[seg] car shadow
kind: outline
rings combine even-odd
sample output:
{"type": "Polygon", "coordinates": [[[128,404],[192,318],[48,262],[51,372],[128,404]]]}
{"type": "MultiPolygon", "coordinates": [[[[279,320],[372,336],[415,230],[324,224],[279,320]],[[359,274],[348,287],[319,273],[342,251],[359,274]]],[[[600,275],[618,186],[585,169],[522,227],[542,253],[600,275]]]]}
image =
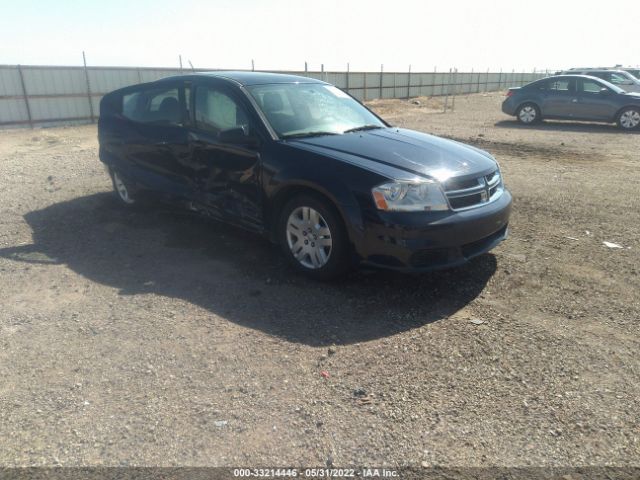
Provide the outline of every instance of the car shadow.
{"type": "MultiPolygon", "coordinates": [[[[422,326],[454,314],[479,295],[497,268],[494,255],[482,255],[460,268],[420,275],[409,275],[377,270],[358,270],[343,279],[330,283],[319,283],[292,272],[276,246],[256,235],[165,206],[152,209],[127,210],[120,206],[110,193],[99,193],[55,204],[26,214],[24,218],[33,231],[33,244],[0,249],[0,256],[22,262],[64,264],[89,280],[113,287],[123,296],[154,294],[183,300],[228,320],[290,341],[314,346],[349,344],[388,336],[422,326]]],[[[179,307],[168,304],[175,315],[180,315],[179,307]]]]}
{"type": "Polygon", "coordinates": [[[531,130],[563,131],[570,132],[598,133],[629,134],[640,134],[640,130],[630,131],[626,131],[621,129],[615,125],[611,124],[583,123],[582,122],[556,121],[544,120],[539,123],[531,125],[524,125],[515,120],[502,120],[495,123],[496,127],[501,128],[531,130]]]}

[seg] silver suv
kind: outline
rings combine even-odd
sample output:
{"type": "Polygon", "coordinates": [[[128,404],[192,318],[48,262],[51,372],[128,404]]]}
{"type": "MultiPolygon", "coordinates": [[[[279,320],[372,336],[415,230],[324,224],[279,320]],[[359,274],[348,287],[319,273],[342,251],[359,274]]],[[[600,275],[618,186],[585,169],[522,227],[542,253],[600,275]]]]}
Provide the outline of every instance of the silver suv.
{"type": "Polygon", "coordinates": [[[628,92],[635,92],[640,93],[640,81],[630,73],[626,71],[602,68],[573,68],[562,72],[560,74],[581,75],[588,75],[602,79],[619,87],[628,92]]]}

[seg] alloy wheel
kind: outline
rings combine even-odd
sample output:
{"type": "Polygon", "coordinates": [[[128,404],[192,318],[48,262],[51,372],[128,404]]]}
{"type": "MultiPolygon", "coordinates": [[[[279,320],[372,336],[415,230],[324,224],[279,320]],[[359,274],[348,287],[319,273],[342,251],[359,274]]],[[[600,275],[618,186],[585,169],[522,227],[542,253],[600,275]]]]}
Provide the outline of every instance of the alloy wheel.
{"type": "Polygon", "coordinates": [[[536,119],[537,115],[536,109],[530,105],[526,105],[520,109],[518,116],[522,123],[527,123],[525,124],[532,123],[536,119]]]}
{"type": "Polygon", "coordinates": [[[115,189],[119,196],[122,201],[128,204],[133,204],[134,202],[129,193],[128,189],[126,185],[120,177],[117,172],[113,171],[113,181],[115,189]]]}
{"type": "Polygon", "coordinates": [[[636,110],[627,110],[621,114],[620,119],[620,124],[623,128],[628,129],[634,129],[640,125],[640,113],[636,110]]]}
{"type": "Polygon", "coordinates": [[[304,206],[300,206],[292,211],[287,221],[286,228],[286,233],[287,243],[290,250],[295,259],[303,266],[310,269],[319,269],[326,265],[332,253],[332,237],[328,224],[321,214],[313,208],[304,206]]]}

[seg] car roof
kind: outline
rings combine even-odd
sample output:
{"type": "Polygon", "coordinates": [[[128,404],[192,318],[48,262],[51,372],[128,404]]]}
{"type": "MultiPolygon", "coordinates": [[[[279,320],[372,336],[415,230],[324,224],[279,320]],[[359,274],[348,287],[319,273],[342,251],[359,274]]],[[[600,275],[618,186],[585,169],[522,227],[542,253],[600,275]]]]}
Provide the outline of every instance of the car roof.
{"type": "Polygon", "coordinates": [[[604,72],[625,73],[629,73],[624,70],[625,69],[615,68],[573,68],[569,70],[565,70],[565,72],[574,72],[572,71],[578,72],[582,71],[589,72],[604,72]]]}
{"type": "Polygon", "coordinates": [[[591,76],[591,75],[582,74],[574,73],[576,74],[571,73],[573,74],[560,74],[547,77],[540,79],[541,80],[546,80],[560,78],[585,78],[590,79],[597,80],[600,82],[604,82],[604,80],[598,77],[591,76]]]}
{"type": "Polygon", "coordinates": [[[177,78],[187,79],[188,78],[218,78],[231,81],[244,86],[267,84],[307,83],[327,84],[326,82],[308,77],[288,74],[248,71],[212,71],[210,72],[195,72],[188,75],[167,77],[157,81],[161,82],[169,79],[174,80],[177,78]]]}
{"type": "Polygon", "coordinates": [[[538,82],[551,80],[565,78],[580,78],[592,80],[596,81],[599,83],[603,84],[608,87],[614,89],[614,91],[619,90],[624,90],[619,87],[601,78],[589,75],[581,74],[562,74],[558,75],[554,75],[530,82],[533,84],[538,82]]]}

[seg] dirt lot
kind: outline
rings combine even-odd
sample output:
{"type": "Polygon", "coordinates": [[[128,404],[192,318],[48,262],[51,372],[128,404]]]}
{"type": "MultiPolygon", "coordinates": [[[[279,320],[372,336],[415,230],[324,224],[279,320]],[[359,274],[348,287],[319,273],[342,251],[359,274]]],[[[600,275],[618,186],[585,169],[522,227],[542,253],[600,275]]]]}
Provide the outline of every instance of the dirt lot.
{"type": "Polygon", "coordinates": [[[509,241],[461,269],[416,276],[361,270],[334,284],[319,284],[291,274],[275,247],[252,235],[166,208],[127,213],[117,205],[97,156],[96,127],[0,131],[0,465],[372,465],[415,466],[638,465],[640,461],[640,338],[637,331],[640,314],[640,135],[620,133],[614,127],[554,122],[524,129],[499,112],[500,94],[457,97],[455,113],[439,113],[440,99],[415,105],[400,100],[371,103],[392,123],[473,143],[497,156],[515,200],[509,241]],[[621,249],[607,248],[602,241],[620,243],[621,249]]]}

